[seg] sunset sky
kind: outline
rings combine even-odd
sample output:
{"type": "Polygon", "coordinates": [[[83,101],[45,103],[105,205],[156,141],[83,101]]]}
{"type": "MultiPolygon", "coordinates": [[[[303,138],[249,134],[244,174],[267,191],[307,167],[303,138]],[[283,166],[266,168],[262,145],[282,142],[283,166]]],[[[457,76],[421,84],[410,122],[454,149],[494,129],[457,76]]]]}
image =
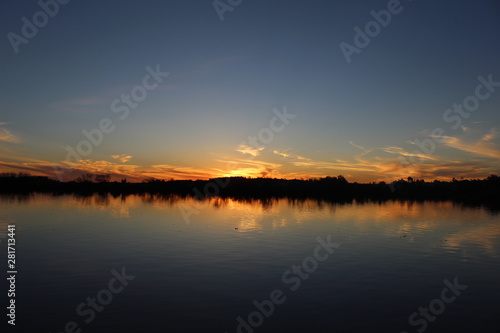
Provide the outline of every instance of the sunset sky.
{"type": "Polygon", "coordinates": [[[439,1],[341,1],[283,1],[245,0],[221,14],[214,7],[213,1],[72,1],[59,7],[53,17],[36,13],[42,10],[37,1],[0,1],[1,36],[0,57],[0,172],[28,172],[72,181],[82,172],[111,173],[114,179],[142,180],[147,177],[183,179],[203,179],[222,176],[301,178],[344,175],[349,181],[367,182],[412,177],[427,179],[482,178],[500,171],[500,5],[495,0],[439,1]],[[376,22],[370,41],[346,57],[340,44],[355,46],[355,26],[362,30],[381,11],[388,13],[388,6],[395,11],[383,26],[376,22]],[[23,37],[26,21],[32,22],[48,18],[30,38],[23,37]]]}

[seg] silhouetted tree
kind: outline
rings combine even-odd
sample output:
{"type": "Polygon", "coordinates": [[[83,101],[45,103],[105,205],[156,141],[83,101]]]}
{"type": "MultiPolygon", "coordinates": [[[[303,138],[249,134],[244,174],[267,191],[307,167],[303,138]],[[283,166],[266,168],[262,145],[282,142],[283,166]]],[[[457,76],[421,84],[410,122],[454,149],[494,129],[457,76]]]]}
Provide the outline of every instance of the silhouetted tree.
{"type": "Polygon", "coordinates": [[[95,181],[98,183],[106,183],[110,182],[111,178],[111,175],[109,174],[97,174],[95,177],[95,181]]]}
{"type": "Polygon", "coordinates": [[[4,173],[0,173],[0,177],[5,178],[15,178],[17,177],[16,173],[10,172],[2,172],[4,173]]]}
{"type": "Polygon", "coordinates": [[[91,173],[85,173],[75,179],[76,182],[81,183],[92,183],[93,181],[94,175],[91,173]]]}
{"type": "Polygon", "coordinates": [[[489,175],[486,179],[486,181],[492,183],[496,183],[494,184],[500,183],[500,177],[497,175],[489,175]]]}
{"type": "Polygon", "coordinates": [[[348,183],[347,179],[342,175],[340,175],[337,177],[337,181],[340,183],[346,184],[348,183]]]}

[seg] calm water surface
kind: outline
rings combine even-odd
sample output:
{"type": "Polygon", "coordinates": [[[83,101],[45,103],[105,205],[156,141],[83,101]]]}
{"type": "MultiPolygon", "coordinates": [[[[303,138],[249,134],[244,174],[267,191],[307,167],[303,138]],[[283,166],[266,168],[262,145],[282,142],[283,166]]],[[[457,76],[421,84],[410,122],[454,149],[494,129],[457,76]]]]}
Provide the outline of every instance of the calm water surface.
{"type": "MultiPolygon", "coordinates": [[[[16,332],[139,332],[418,332],[500,332],[500,216],[481,208],[469,208],[449,202],[401,202],[336,204],[301,201],[279,200],[263,202],[214,199],[204,204],[190,199],[168,198],[148,195],[120,197],[104,196],[54,196],[37,194],[26,197],[0,196],[0,227],[3,235],[8,224],[15,224],[17,241],[16,332]],[[461,285],[453,292],[443,280],[461,285]],[[333,247],[321,247],[320,242],[338,244],[333,247]],[[115,276],[123,273],[128,276],[120,282],[115,276]],[[189,222],[182,217],[189,214],[189,222]]],[[[1,237],[1,252],[6,262],[6,241],[1,237]]],[[[1,290],[8,289],[4,279],[1,290]]],[[[2,308],[8,301],[3,296],[2,308]]]]}

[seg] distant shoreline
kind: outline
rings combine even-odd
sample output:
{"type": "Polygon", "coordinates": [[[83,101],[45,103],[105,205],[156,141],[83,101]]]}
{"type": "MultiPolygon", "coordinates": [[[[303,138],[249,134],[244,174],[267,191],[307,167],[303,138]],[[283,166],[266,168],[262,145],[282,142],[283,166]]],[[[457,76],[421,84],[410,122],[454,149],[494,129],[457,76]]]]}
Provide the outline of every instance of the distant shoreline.
{"type": "Polygon", "coordinates": [[[484,179],[475,179],[455,180],[447,182],[441,181],[427,182],[423,180],[409,178],[396,181],[389,184],[384,182],[376,183],[350,183],[343,176],[300,180],[296,179],[292,180],[269,178],[249,178],[239,177],[217,178],[206,180],[168,180],[149,179],[141,183],[111,182],[105,177],[101,177],[99,182],[94,182],[90,177],[81,181],[60,182],[43,176],[33,176],[26,174],[0,174],[0,193],[33,193],[76,194],[89,195],[93,193],[109,193],[113,195],[150,193],[151,194],[171,194],[183,197],[191,196],[201,200],[212,197],[228,197],[246,199],[270,199],[274,198],[313,199],[329,201],[344,202],[355,200],[362,201],[382,201],[394,199],[415,200],[449,200],[487,206],[500,209],[500,176],[492,175],[484,179]]]}

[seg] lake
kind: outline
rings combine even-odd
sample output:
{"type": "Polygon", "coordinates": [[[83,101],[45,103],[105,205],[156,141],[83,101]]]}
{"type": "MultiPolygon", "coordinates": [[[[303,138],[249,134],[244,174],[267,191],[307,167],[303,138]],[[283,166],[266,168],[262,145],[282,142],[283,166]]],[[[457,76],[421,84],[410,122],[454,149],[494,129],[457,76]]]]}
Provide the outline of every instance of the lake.
{"type": "MultiPolygon", "coordinates": [[[[0,196],[1,261],[7,262],[6,226],[16,225],[16,332],[348,332],[500,332],[500,215],[485,208],[465,206],[451,202],[421,202],[395,201],[360,203],[332,203],[309,200],[244,200],[213,198],[203,202],[192,199],[148,194],[123,196],[97,195],[92,196],[33,194],[0,196]]],[[[3,278],[2,295],[10,287],[3,278]]]]}

